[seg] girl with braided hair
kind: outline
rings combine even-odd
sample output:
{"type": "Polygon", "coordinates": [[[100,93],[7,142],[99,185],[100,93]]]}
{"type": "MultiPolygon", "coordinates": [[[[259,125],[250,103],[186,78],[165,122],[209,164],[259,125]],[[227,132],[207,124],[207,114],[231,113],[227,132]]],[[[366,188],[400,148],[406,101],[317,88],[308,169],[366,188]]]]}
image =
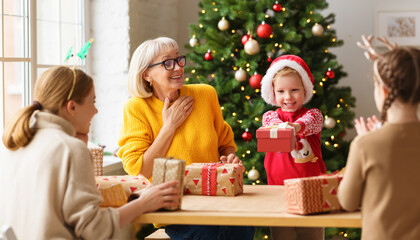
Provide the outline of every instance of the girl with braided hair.
{"type": "Polygon", "coordinates": [[[362,213],[362,239],[417,239],[420,234],[420,227],[418,219],[420,215],[420,206],[418,202],[420,192],[416,190],[420,182],[420,157],[420,121],[417,115],[417,108],[420,102],[420,50],[412,47],[397,47],[388,43],[385,39],[379,39],[389,47],[390,51],[382,55],[377,52],[371,45],[372,37],[363,37],[364,43],[358,45],[367,50],[366,56],[373,61],[374,97],[377,108],[381,114],[382,127],[374,131],[368,131],[364,134],[356,137],[351,144],[344,177],[339,187],[338,198],[344,209],[351,211],[361,207],[362,213]]]}
{"type": "Polygon", "coordinates": [[[175,187],[178,182],[175,181],[145,188],[138,199],[132,201],[118,208],[101,208],[100,203],[104,201],[96,187],[93,166],[90,154],[86,144],[91,120],[98,111],[95,106],[95,91],[93,79],[81,70],[60,66],[46,70],[35,83],[34,103],[20,110],[6,126],[3,142],[8,151],[0,160],[0,225],[11,225],[18,239],[117,239],[119,230],[131,222],[140,215],[167,206],[177,206],[182,190],[175,187]]]}

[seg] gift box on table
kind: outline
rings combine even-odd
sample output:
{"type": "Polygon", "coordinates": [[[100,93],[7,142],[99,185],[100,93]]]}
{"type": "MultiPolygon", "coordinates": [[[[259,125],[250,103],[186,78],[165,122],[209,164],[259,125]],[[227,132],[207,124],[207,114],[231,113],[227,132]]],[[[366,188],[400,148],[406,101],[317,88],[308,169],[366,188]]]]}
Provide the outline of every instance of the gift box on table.
{"type": "Polygon", "coordinates": [[[119,176],[96,176],[96,181],[97,187],[99,190],[106,189],[119,184],[121,185],[126,197],[128,197],[134,192],[142,189],[148,185],[150,184],[149,180],[143,176],[141,175],[137,176],[125,175],[121,175],[119,176]]]}
{"type": "Polygon", "coordinates": [[[303,214],[307,214],[333,211],[341,209],[337,196],[338,185],[342,178],[341,176],[333,175],[322,175],[322,176],[288,179],[284,180],[286,203],[286,210],[288,213],[303,214]]]}
{"type": "Polygon", "coordinates": [[[94,169],[95,176],[102,176],[103,174],[103,156],[104,156],[103,152],[104,152],[102,147],[92,144],[89,142],[88,144],[88,148],[92,157],[92,158],[94,169]]]}
{"type": "MultiPolygon", "coordinates": [[[[186,164],[184,160],[175,159],[167,158],[156,158],[154,161],[153,172],[153,176],[152,178],[153,184],[159,184],[175,180],[179,182],[177,186],[182,189],[183,188],[185,167],[186,164]]],[[[174,207],[165,207],[166,210],[177,210],[181,208],[182,201],[182,196],[181,196],[179,205],[174,207]]]]}
{"type": "Polygon", "coordinates": [[[294,128],[288,125],[284,121],[284,123],[261,127],[257,129],[256,133],[257,143],[257,152],[291,152],[295,147],[296,137],[294,128]]]}
{"type": "Polygon", "coordinates": [[[215,195],[222,196],[235,196],[243,193],[243,174],[245,169],[243,165],[237,164],[226,164],[218,162],[219,163],[193,163],[187,166],[185,172],[185,177],[184,194],[204,195],[215,196],[215,195]]]}

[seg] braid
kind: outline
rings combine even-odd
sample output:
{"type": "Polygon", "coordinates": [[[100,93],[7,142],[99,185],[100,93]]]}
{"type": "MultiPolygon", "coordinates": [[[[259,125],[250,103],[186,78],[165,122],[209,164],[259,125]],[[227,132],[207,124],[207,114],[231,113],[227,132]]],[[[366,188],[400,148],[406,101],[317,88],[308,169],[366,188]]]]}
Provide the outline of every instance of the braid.
{"type": "Polygon", "coordinates": [[[388,90],[388,94],[384,101],[384,102],[381,113],[381,121],[384,122],[387,120],[387,111],[394,101],[399,95],[399,88],[398,90],[399,85],[398,83],[399,79],[394,76],[394,73],[388,63],[387,65],[386,63],[382,65],[382,75],[386,76],[383,78],[381,77],[382,79],[386,79],[386,83],[384,83],[386,86],[388,90]]]}
{"type": "Polygon", "coordinates": [[[387,96],[384,102],[381,113],[381,121],[384,122],[387,120],[387,111],[392,104],[394,100],[398,97],[398,90],[396,89],[392,89],[387,96]]]}

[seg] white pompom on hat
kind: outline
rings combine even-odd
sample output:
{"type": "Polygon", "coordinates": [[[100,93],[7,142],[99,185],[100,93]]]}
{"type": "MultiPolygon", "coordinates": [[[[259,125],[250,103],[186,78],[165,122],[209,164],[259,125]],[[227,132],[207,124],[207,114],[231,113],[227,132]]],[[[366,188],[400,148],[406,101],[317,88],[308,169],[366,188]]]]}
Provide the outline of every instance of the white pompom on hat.
{"type": "Polygon", "coordinates": [[[303,85],[305,90],[305,96],[303,104],[309,102],[313,95],[314,81],[313,76],[309,68],[305,62],[299,57],[295,55],[282,55],[274,60],[271,64],[261,82],[261,93],[263,100],[269,104],[276,106],[280,106],[276,103],[274,94],[273,83],[273,79],[276,73],[286,67],[291,68],[298,72],[302,80],[303,85]]]}

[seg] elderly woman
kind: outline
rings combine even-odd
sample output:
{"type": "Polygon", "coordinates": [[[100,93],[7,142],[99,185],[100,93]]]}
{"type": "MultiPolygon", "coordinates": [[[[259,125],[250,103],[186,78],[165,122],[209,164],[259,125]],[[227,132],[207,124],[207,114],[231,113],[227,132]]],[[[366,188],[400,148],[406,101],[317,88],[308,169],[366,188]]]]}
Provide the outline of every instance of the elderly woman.
{"type": "MultiPolygon", "coordinates": [[[[171,38],[162,37],[143,42],[135,51],[130,64],[128,84],[128,89],[131,96],[124,108],[123,124],[119,141],[120,148],[117,154],[122,160],[125,171],[131,175],[141,174],[149,178],[152,176],[154,159],[158,157],[170,156],[185,160],[187,164],[199,162],[217,162],[240,163],[239,159],[235,154],[236,148],[233,132],[230,126],[224,121],[215,89],[208,85],[198,84],[184,86],[183,80],[186,57],[180,55],[177,43],[171,38]]],[[[226,239],[253,239],[253,228],[247,227],[187,226],[172,225],[166,227],[166,232],[174,239],[194,238],[207,239],[216,239],[218,235],[226,234],[226,239]]]]}

